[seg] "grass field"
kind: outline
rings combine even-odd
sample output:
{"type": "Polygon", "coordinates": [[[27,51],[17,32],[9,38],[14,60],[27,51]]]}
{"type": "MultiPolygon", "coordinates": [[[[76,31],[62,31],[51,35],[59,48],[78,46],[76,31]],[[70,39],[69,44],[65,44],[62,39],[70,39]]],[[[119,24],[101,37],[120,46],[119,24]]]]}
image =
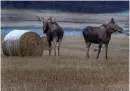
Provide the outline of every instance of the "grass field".
{"type": "Polygon", "coordinates": [[[6,57],[2,54],[1,53],[2,61],[1,59],[2,66],[1,64],[2,71],[1,72],[2,91],[128,91],[128,80],[129,72],[128,74],[129,59],[128,54],[129,56],[129,46],[128,37],[126,36],[117,35],[113,35],[109,45],[108,54],[108,60],[105,59],[105,50],[102,51],[99,57],[96,61],[96,57],[97,53],[92,50],[98,46],[93,44],[92,45],[90,51],[90,59],[86,58],[85,44],[83,39],[80,35],[80,37],[74,36],[76,37],[64,37],[61,48],[61,56],[53,56],[49,57],[48,55],[48,51],[44,51],[44,53],[42,57],[6,57]]]}

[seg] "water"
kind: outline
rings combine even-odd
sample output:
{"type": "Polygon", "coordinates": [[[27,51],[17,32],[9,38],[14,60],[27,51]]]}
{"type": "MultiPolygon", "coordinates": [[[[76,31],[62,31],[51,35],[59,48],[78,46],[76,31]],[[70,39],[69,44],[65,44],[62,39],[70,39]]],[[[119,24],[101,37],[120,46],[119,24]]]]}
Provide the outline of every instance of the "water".
{"type": "MultiPolygon", "coordinates": [[[[17,29],[21,30],[19,29],[23,30],[27,30],[30,31],[35,32],[41,36],[42,35],[44,35],[42,30],[40,29],[34,28],[36,29],[26,28],[15,28],[11,27],[13,28],[3,27],[5,28],[1,28],[1,34],[6,35],[11,31],[17,29]]],[[[82,30],[84,29],[80,28],[63,28],[64,30],[64,35],[67,36],[78,36],[82,35],[82,30]]]]}

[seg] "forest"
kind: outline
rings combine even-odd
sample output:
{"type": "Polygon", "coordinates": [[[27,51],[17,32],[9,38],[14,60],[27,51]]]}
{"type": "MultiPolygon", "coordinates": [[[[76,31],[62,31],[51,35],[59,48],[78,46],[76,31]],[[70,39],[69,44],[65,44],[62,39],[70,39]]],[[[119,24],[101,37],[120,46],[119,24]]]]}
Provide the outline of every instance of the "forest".
{"type": "Polygon", "coordinates": [[[106,13],[121,12],[128,11],[129,9],[129,1],[117,1],[119,2],[115,1],[1,1],[1,8],[3,9],[7,8],[5,9],[36,9],[53,10],[58,10],[64,12],[70,12],[87,13],[106,13]]]}

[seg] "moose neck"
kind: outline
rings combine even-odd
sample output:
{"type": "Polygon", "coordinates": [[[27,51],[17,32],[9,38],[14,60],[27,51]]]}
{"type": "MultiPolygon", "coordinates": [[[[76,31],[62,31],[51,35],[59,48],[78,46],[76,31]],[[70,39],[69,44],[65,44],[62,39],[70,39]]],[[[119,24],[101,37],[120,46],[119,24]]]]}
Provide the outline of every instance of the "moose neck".
{"type": "Polygon", "coordinates": [[[109,22],[105,27],[105,28],[107,35],[111,36],[112,32],[113,34],[114,32],[113,28],[109,26],[109,22]]]}
{"type": "Polygon", "coordinates": [[[52,26],[51,22],[49,22],[48,25],[48,30],[51,30],[52,26]]]}

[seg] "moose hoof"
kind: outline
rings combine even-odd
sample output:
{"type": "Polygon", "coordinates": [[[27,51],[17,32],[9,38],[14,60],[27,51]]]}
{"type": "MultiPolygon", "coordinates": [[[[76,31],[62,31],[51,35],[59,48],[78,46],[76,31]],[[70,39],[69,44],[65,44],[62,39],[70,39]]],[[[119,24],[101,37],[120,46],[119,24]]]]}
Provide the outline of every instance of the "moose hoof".
{"type": "Polygon", "coordinates": [[[95,58],[98,59],[98,57],[95,58]]]}

